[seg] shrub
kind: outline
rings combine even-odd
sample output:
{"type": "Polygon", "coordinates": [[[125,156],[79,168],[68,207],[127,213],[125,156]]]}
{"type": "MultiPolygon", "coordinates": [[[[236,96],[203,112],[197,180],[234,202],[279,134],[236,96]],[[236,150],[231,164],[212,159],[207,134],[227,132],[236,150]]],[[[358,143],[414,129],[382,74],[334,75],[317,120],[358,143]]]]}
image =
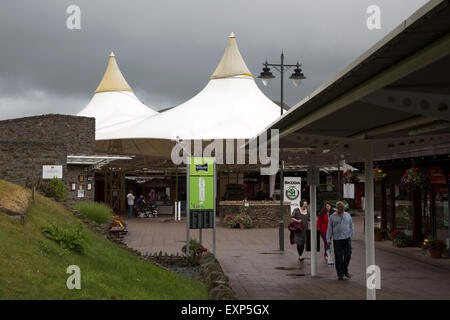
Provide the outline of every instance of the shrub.
{"type": "MultiPolygon", "coordinates": [[[[199,242],[194,239],[191,239],[189,243],[189,256],[191,260],[191,262],[195,264],[198,263],[202,256],[204,252],[207,252],[207,249],[202,246],[199,242]]],[[[182,248],[182,252],[186,254],[186,246],[185,244],[182,248]]]]}
{"type": "Polygon", "coordinates": [[[72,250],[79,253],[83,253],[87,246],[86,237],[84,234],[84,226],[80,223],[74,227],[65,226],[61,226],[53,224],[50,226],[45,226],[41,228],[42,231],[47,238],[54,240],[59,244],[62,248],[72,250]]]}
{"type": "Polygon", "coordinates": [[[58,201],[66,201],[67,199],[67,193],[66,188],[63,182],[59,179],[55,177],[52,180],[42,185],[42,191],[44,192],[45,196],[53,198],[58,201]]]}
{"type": "Polygon", "coordinates": [[[98,223],[103,223],[110,222],[113,217],[113,213],[111,208],[107,205],[103,203],[82,201],[75,204],[75,209],[83,214],[89,219],[98,223]]]}

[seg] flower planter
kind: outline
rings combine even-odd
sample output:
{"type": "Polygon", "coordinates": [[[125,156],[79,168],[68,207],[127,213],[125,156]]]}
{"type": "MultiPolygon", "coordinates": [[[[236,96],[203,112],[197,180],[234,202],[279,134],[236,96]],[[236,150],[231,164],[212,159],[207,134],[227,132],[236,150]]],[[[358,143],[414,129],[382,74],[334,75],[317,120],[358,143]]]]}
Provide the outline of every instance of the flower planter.
{"type": "Polygon", "coordinates": [[[442,254],[443,249],[439,248],[432,248],[428,249],[429,252],[431,257],[435,259],[440,258],[442,254]]]}
{"type": "Polygon", "coordinates": [[[240,229],[244,229],[245,228],[244,224],[240,223],[239,222],[240,229]]]}
{"type": "Polygon", "coordinates": [[[375,232],[374,237],[375,241],[382,241],[383,237],[383,234],[379,232],[375,232]]]}

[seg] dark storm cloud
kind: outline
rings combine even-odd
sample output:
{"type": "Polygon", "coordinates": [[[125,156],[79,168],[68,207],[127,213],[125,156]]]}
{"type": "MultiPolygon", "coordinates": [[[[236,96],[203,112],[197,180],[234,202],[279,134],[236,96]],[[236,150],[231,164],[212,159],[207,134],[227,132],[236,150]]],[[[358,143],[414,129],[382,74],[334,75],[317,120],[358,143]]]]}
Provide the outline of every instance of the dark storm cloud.
{"type": "MultiPolygon", "coordinates": [[[[308,78],[299,89],[289,83],[285,85],[286,103],[293,105],[336,74],[426,2],[425,0],[332,0],[226,1],[196,0],[190,1],[60,1],[21,1],[1,0],[0,8],[0,119],[47,113],[76,114],[88,103],[104,72],[110,51],[114,51],[119,65],[126,79],[143,102],[157,109],[176,105],[189,99],[203,88],[221,58],[230,32],[235,31],[240,50],[250,70],[256,75],[261,71],[261,63],[266,59],[274,63],[278,62],[280,51],[284,50],[287,63],[294,63],[299,59],[308,78]],[[366,8],[372,4],[380,5],[382,12],[382,30],[368,30],[366,26],[366,8]],[[81,30],[67,30],[66,25],[66,9],[71,3],[81,7],[81,30]]],[[[279,100],[279,83],[275,79],[268,88],[261,87],[264,93],[274,100],[279,100]]]]}

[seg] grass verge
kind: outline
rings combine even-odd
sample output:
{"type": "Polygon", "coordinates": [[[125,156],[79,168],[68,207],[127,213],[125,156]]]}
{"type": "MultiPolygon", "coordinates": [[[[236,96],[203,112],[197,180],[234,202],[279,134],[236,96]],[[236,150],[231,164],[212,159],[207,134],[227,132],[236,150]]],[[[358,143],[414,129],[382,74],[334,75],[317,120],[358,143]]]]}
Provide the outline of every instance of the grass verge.
{"type": "MultiPolygon", "coordinates": [[[[0,212],[0,299],[154,299],[159,300],[208,299],[206,288],[203,284],[184,278],[141,260],[135,255],[107,240],[103,239],[87,228],[85,232],[89,245],[84,254],[78,254],[61,247],[54,241],[46,238],[40,228],[51,224],[76,225],[80,220],[56,202],[37,194],[34,202],[30,205],[24,226],[18,221],[0,212]],[[67,277],[71,276],[65,272],[70,265],[78,265],[81,270],[81,290],[69,290],[66,286],[67,277]]],[[[0,180],[0,192],[21,187],[0,180]]]]}

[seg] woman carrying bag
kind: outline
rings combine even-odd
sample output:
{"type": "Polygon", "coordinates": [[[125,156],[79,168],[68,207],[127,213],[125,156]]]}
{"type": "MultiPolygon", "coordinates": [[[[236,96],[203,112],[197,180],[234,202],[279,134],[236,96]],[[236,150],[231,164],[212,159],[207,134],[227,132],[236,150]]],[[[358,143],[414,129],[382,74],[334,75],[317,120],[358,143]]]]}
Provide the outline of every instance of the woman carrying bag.
{"type": "Polygon", "coordinates": [[[289,225],[289,229],[293,234],[293,243],[297,245],[297,249],[299,257],[298,258],[301,263],[305,259],[301,257],[305,249],[306,235],[306,231],[308,228],[308,224],[310,219],[310,215],[308,209],[308,204],[306,200],[301,200],[300,205],[300,209],[296,208],[292,213],[291,224],[289,225]]]}

